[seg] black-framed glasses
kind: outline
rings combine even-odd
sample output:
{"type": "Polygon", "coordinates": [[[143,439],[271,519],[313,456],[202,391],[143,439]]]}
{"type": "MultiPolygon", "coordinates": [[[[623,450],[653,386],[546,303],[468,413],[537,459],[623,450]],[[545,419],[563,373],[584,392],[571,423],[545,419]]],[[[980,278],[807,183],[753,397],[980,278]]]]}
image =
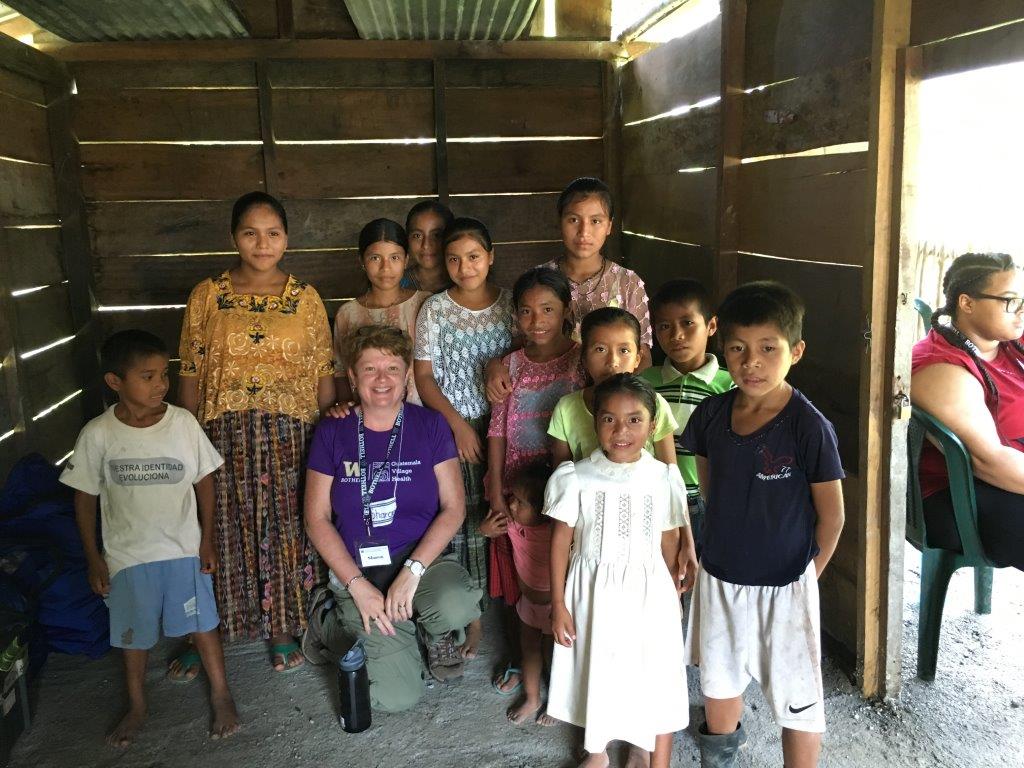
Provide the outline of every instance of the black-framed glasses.
{"type": "Polygon", "coordinates": [[[1024,297],[1020,296],[999,296],[981,293],[972,295],[974,298],[996,300],[1004,302],[1005,306],[1005,312],[1015,314],[1020,312],[1024,307],[1024,297]]]}

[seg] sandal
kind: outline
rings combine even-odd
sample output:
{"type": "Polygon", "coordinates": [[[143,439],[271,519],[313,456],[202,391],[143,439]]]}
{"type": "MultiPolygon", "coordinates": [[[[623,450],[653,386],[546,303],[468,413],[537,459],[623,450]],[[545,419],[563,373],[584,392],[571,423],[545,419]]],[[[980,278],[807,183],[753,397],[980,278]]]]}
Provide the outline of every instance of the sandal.
{"type": "Polygon", "coordinates": [[[292,665],[288,664],[289,656],[301,651],[298,644],[293,641],[288,643],[278,644],[273,644],[270,648],[272,660],[272,669],[274,666],[274,658],[281,655],[283,662],[283,668],[279,670],[274,668],[275,673],[282,674],[294,671],[303,666],[305,657],[299,656],[304,660],[299,663],[292,665]]]}
{"type": "Polygon", "coordinates": [[[202,666],[201,657],[197,651],[193,646],[189,645],[186,650],[171,659],[166,675],[166,678],[172,682],[179,684],[186,684],[191,682],[196,679],[202,666]],[[172,671],[169,666],[175,662],[179,663],[179,671],[172,671]],[[192,668],[196,670],[194,674],[190,674],[192,668]]]}
{"type": "Polygon", "coordinates": [[[502,674],[492,680],[492,687],[499,695],[506,696],[511,696],[516,694],[522,689],[522,671],[509,663],[502,674]],[[513,675],[519,675],[520,680],[513,688],[506,690],[501,687],[506,684],[513,675]]]}

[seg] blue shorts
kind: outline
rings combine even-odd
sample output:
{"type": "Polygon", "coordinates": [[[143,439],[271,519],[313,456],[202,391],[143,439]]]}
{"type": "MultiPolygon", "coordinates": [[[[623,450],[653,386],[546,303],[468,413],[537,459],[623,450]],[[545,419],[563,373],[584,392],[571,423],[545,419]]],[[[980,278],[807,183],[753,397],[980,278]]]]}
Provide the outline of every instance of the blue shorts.
{"type": "Polygon", "coordinates": [[[113,576],[106,601],[110,618],[110,644],[115,647],[142,650],[152,648],[159,639],[162,619],[163,635],[170,637],[180,637],[195,632],[204,632],[216,628],[220,622],[216,609],[211,576],[200,572],[200,562],[198,557],[182,558],[141,564],[123,569],[113,576]]]}

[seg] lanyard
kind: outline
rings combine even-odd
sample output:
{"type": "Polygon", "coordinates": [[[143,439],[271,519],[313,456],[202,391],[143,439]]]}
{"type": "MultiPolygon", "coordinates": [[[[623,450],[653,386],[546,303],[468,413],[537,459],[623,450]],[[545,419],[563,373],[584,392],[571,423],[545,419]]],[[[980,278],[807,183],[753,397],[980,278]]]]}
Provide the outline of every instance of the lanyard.
{"type": "Polygon", "coordinates": [[[402,427],[404,412],[404,402],[392,428],[385,456],[373,478],[368,485],[367,480],[369,472],[365,446],[364,420],[361,411],[357,411],[358,421],[358,452],[360,487],[364,521],[369,536],[372,526],[371,499],[379,480],[387,466],[396,441],[402,427]]]}

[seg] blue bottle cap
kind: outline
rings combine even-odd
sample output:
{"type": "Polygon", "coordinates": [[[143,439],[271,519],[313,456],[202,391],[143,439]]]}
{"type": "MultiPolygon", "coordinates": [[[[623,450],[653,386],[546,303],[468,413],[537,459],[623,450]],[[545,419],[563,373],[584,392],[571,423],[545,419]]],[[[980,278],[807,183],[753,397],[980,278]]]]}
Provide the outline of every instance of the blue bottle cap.
{"type": "Polygon", "coordinates": [[[366,657],[362,638],[352,646],[346,654],[339,659],[339,668],[345,672],[352,672],[357,670],[365,665],[366,657]]]}

